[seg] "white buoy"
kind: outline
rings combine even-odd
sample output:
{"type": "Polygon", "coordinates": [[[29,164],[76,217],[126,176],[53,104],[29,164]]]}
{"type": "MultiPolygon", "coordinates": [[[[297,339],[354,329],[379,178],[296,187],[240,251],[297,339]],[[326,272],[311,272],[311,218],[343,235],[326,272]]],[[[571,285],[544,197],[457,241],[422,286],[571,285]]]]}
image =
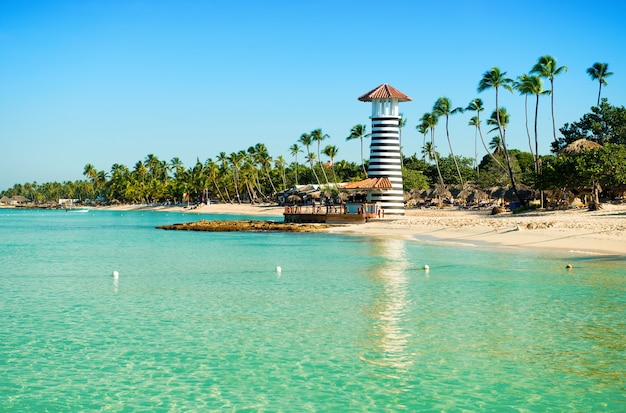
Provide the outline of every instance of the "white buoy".
{"type": "Polygon", "coordinates": [[[283,273],[282,272],[282,268],[279,266],[276,267],[276,272],[279,274],[283,273]]]}
{"type": "Polygon", "coordinates": [[[113,271],[112,276],[115,279],[119,278],[119,274],[118,271],[113,271]]]}
{"type": "Polygon", "coordinates": [[[429,271],[429,265],[424,265],[424,269],[425,271],[429,271]]]}

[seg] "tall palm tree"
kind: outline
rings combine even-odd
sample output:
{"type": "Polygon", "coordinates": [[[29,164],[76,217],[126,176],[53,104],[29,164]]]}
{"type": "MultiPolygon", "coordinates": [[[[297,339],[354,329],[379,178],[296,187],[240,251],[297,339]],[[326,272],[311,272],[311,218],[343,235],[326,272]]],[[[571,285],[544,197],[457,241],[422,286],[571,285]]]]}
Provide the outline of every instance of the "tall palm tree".
{"type": "Polygon", "coordinates": [[[518,81],[515,86],[518,91],[525,96],[526,128],[528,136],[531,155],[533,155],[535,167],[535,173],[539,175],[538,133],[538,112],[539,96],[541,95],[550,94],[550,91],[544,90],[541,78],[538,76],[534,76],[525,74],[518,77],[518,81]],[[535,143],[534,150],[530,139],[530,134],[528,130],[528,125],[527,102],[528,95],[535,95],[536,99],[535,104],[534,135],[535,143]]]}
{"type": "Polygon", "coordinates": [[[329,185],[328,178],[326,174],[325,169],[321,161],[321,153],[320,149],[321,142],[331,137],[327,134],[324,134],[321,129],[316,129],[311,132],[311,137],[313,141],[317,142],[317,157],[318,163],[322,171],[327,185],[329,185]]]}
{"type": "MultiPolygon", "coordinates": [[[[495,89],[495,98],[496,108],[499,108],[499,89],[502,88],[511,92],[513,91],[512,85],[514,80],[505,77],[507,72],[501,72],[498,67],[493,67],[492,69],[484,73],[483,77],[480,81],[477,89],[479,93],[489,89],[495,89]]],[[[498,117],[498,126],[501,136],[503,135],[500,121],[498,117]]],[[[496,111],[498,116],[499,115],[499,111],[496,111]]]]}
{"type": "Polygon", "coordinates": [[[510,181],[514,192],[522,203],[523,200],[519,197],[510,159],[508,152],[503,124],[501,117],[503,108],[499,108],[499,89],[502,88],[511,92],[513,92],[512,83],[513,85],[513,80],[505,77],[506,72],[501,72],[498,67],[493,67],[492,69],[484,73],[483,77],[480,81],[477,89],[479,93],[490,88],[495,89],[496,111],[495,109],[494,114],[497,125],[502,141],[502,145],[510,181]]]}
{"type": "Polygon", "coordinates": [[[600,103],[602,85],[608,85],[606,78],[612,75],[613,73],[608,71],[608,63],[604,63],[596,62],[593,66],[587,69],[587,72],[590,76],[592,80],[599,80],[599,89],[597,103],[598,107],[600,103]]]}
{"type": "Polygon", "coordinates": [[[333,171],[334,183],[338,182],[337,181],[337,178],[334,167],[334,159],[336,156],[338,152],[338,148],[336,146],[332,145],[328,145],[323,149],[322,153],[329,157],[330,158],[332,173],[333,171]]]}
{"type": "Polygon", "coordinates": [[[298,153],[301,152],[301,147],[296,143],[294,143],[289,149],[291,155],[294,156],[295,160],[295,169],[294,167],[295,175],[295,184],[297,187],[298,183],[298,153]]]}
{"type": "Polygon", "coordinates": [[[531,93],[530,89],[532,86],[532,78],[538,76],[533,76],[525,74],[518,76],[517,81],[514,82],[514,89],[518,91],[522,95],[526,98],[524,99],[525,107],[525,127],[527,135],[529,147],[531,155],[535,158],[534,150],[531,141],[531,137],[528,124],[528,97],[531,93]]]}
{"type": "Polygon", "coordinates": [[[457,160],[452,147],[449,132],[448,124],[450,115],[463,112],[463,108],[459,107],[452,109],[452,105],[450,99],[446,97],[440,97],[435,103],[433,107],[433,114],[436,116],[445,116],[446,122],[445,126],[446,128],[446,134],[449,147],[457,172],[460,182],[461,186],[465,185],[464,184],[463,180],[457,160]]]}
{"type": "Polygon", "coordinates": [[[507,170],[500,162],[491,152],[488,148],[485,141],[482,133],[480,116],[480,112],[484,111],[483,101],[479,98],[475,98],[477,99],[472,100],[465,109],[467,111],[475,111],[477,115],[470,119],[469,126],[475,126],[479,135],[483,146],[485,150],[490,156],[497,165],[504,170],[507,170]]]}
{"type": "Polygon", "coordinates": [[[313,173],[317,181],[318,185],[322,185],[321,184],[317,175],[314,169],[313,162],[315,160],[315,156],[312,157],[311,154],[310,147],[313,141],[311,134],[305,133],[303,133],[299,139],[299,142],[303,144],[305,146],[306,150],[306,158],[310,165],[311,170],[313,173]]]}
{"type": "Polygon", "coordinates": [[[430,131],[431,139],[431,144],[432,152],[439,178],[440,184],[444,184],[443,178],[441,172],[439,165],[435,142],[435,133],[434,135],[435,127],[438,122],[438,118],[435,114],[431,113],[425,113],[419,121],[423,123],[427,126],[430,131]]]}
{"type": "Polygon", "coordinates": [[[357,139],[361,140],[360,141],[361,152],[360,150],[361,157],[361,161],[364,173],[367,177],[367,172],[365,168],[363,153],[363,139],[371,136],[371,134],[366,132],[366,124],[358,124],[353,126],[350,132],[350,135],[345,140],[348,141],[357,139]]]}
{"type": "Polygon", "coordinates": [[[556,129],[556,123],[554,115],[554,77],[568,70],[566,66],[562,66],[558,67],[557,61],[553,56],[545,55],[540,57],[535,65],[531,70],[531,73],[535,73],[542,77],[550,80],[551,87],[550,91],[551,97],[551,112],[553,124],[553,135],[555,143],[557,142],[556,129]]]}

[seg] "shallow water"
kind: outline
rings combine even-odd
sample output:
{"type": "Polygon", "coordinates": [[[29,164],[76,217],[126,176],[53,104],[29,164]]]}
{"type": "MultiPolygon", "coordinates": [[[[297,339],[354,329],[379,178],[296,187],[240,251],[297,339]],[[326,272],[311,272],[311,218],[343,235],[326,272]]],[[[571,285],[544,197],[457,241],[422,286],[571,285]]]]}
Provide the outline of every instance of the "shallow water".
{"type": "Polygon", "coordinates": [[[624,257],[591,256],[517,249],[500,250],[325,234],[289,233],[214,233],[155,230],[154,226],[216,217],[179,214],[99,211],[77,214],[58,211],[0,211],[0,411],[426,411],[620,411],[626,404],[626,274],[624,257]],[[119,280],[111,278],[112,271],[119,271],[119,280]]]}

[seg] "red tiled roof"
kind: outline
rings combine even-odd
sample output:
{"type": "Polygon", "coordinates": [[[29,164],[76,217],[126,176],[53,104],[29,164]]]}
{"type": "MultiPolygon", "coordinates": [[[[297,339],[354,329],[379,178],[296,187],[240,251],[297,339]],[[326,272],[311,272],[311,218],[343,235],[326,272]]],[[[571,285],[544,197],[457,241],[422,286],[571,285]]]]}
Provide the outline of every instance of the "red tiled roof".
{"type": "Polygon", "coordinates": [[[380,177],[378,178],[368,178],[364,180],[356,182],[349,182],[339,186],[339,189],[391,189],[392,185],[390,181],[387,177],[380,177]]]}
{"type": "Polygon", "coordinates": [[[358,100],[366,102],[371,101],[374,99],[385,99],[394,98],[400,101],[412,101],[412,98],[399,91],[388,84],[382,84],[374,89],[359,97],[358,100]]]}

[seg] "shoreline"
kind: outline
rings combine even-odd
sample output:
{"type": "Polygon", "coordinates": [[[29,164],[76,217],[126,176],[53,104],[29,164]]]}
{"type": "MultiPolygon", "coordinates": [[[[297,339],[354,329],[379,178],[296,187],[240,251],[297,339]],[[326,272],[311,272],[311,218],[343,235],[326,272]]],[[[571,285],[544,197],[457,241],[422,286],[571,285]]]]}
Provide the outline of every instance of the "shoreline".
{"type": "MultiPolygon", "coordinates": [[[[518,214],[506,213],[492,216],[488,210],[462,210],[451,208],[406,209],[404,217],[390,217],[361,224],[350,224],[333,227],[321,231],[337,234],[402,238],[415,241],[453,243],[471,246],[494,246],[499,247],[545,249],[567,251],[582,255],[596,254],[626,256],[626,205],[603,204],[603,209],[598,211],[589,211],[581,209],[546,211],[535,211],[518,214]]],[[[221,214],[243,215],[261,217],[271,217],[282,216],[284,208],[273,204],[256,205],[242,204],[212,204],[192,208],[173,206],[126,205],[93,208],[99,210],[181,212],[192,215],[221,214]]]]}

